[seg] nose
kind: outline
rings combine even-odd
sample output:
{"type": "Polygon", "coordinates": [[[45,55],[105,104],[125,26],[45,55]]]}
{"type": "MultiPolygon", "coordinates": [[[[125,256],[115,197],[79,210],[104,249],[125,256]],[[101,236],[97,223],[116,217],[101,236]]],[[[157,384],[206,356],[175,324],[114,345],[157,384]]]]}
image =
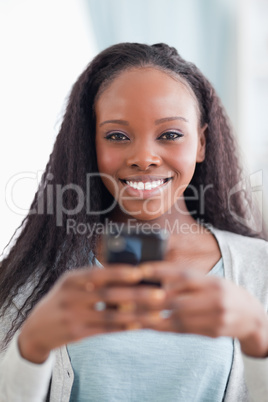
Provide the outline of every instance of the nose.
{"type": "Polygon", "coordinates": [[[161,163],[161,157],[154,152],[153,153],[152,147],[148,146],[148,144],[141,144],[138,146],[133,146],[130,154],[127,158],[127,165],[130,167],[135,167],[139,169],[144,171],[149,169],[151,167],[156,167],[160,165],[161,163]]]}

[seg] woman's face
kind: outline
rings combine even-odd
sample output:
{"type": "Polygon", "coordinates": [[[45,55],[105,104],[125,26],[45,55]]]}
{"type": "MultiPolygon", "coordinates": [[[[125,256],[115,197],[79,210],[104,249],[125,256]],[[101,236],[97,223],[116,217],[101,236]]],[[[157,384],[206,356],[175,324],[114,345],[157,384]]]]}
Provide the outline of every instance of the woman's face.
{"type": "Polygon", "coordinates": [[[204,128],[199,127],[199,114],[196,100],[186,85],[165,73],[152,67],[143,67],[124,71],[110,83],[97,99],[95,106],[96,116],[96,147],[98,168],[105,186],[117,201],[125,213],[141,220],[151,220],[159,217],[175,206],[191,179],[197,162],[203,161],[205,153],[205,145],[204,128]]]}

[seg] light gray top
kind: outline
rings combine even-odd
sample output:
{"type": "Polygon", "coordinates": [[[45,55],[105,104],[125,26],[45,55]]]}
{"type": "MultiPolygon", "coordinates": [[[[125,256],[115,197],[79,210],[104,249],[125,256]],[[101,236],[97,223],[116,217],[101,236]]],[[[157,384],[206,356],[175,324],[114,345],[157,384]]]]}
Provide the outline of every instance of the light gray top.
{"type": "MultiPolygon", "coordinates": [[[[75,402],[164,402],[187,401],[210,402],[222,402],[231,368],[233,357],[233,338],[225,337],[213,338],[190,334],[179,334],[143,329],[88,337],[80,341],[67,346],[74,374],[74,381],[70,401],[75,402]]],[[[208,274],[220,277],[224,276],[223,262],[221,258],[208,274]]]]}
{"type": "MultiPolygon", "coordinates": [[[[0,381],[0,402],[39,402],[44,400],[51,373],[53,369],[50,402],[69,402],[73,380],[73,372],[66,347],[55,350],[43,365],[35,365],[22,359],[19,354],[16,337],[14,337],[6,352],[1,352],[0,381]]],[[[218,242],[222,255],[226,278],[245,288],[259,299],[267,311],[268,303],[268,242],[213,229],[214,234],[218,242]]],[[[263,402],[267,400],[268,390],[268,359],[256,359],[242,356],[238,341],[234,340],[234,355],[232,367],[224,401],[226,402],[249,401],[263,402]],[[252,400],[248,395],[247,385],[249,390],[252,400]],[[245,382],[244,377],[246,378],[247,386],[245,382]]],[[[26,285],[24,290],[16,299],[8,314],[1,318],[0,333],[0,344],[5,334],[11,319],[16,314],[17,308],[23,301],[27,294],[27,289],[31,285],[26,285]]]]}

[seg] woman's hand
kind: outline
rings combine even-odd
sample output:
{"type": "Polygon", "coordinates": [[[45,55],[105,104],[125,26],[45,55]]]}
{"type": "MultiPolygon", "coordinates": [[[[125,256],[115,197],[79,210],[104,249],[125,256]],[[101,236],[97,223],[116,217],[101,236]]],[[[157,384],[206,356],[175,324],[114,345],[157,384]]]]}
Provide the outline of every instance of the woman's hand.
{"type": "Polygon", "coordinates": [[[268,320],[262,305],[244,289],[227,280],[212,276],[202,275],[197,272],[181,272],[176,269],[176,264],[165,262],[155,262],[135,268],[121,264],[108,266],[104,269],[82,269],[64,274],[50,291],[35,307],[23,325],[19,337],[20,352],[25,359],[37,363],[45,361],[50,351],[67,343],[74,342],[89,336],[137,328],[148,328],[163,331],[198,334],[212,337],[227,336],[239,339],[243,352],[252,356],[260,357],[268,355],[268,320]],[[145,286],[136,286],[142,279],[153,279],[162,282],[162,289],[145,286]],[[95,306],[100,301],[106,303],[107,308],[99,312],[95,306]],[[163,318],[162,310],[170,310],[169,318],[163,318]],[[118,304],[118,309],[108,308],[118,304]]]}
{"type": "Polygon", "coordinates": [[[22,326],[19,338],[19,346],[21,354],[24,358],[35,363],[41,363],[46,360],[51,350],[70,342],[74,342],[86,337],[94,335],[137,328],[141,325],[139,320],[142,309],[135,311],[135,306],[139,305],[148,306],[151,310],[155,308],[161,309],[164,296],[164,291],[154,290],[147,286],[135,286],[142,278],[142,273],[140,269],[121,265],[108,266],[104,269],[81,269],[66,273],[61,277],[51,290],[35,307],[22,326]],[[95,306],[100,301],[110,305],[123,305],[122,309],[106,309],[102,311],[98,311],[95,306]]]}
{"type": "Polygon", "coordinates": [[[199,274],[198,272],[187,271],[181,272],[176,269],[176,264],[158,263],[143,264],[142,269],[146,278],[160,280],[166,292],[166,308],[171,311],[170,317],[157,323],[151,323],[149,318],[142,322],[144,326],[163,331],[198,334],[212,337],[227,336],[239,339],[242,351],[246,354],[257,357],[263,357],[268,355],[268,319],[265,310],[259,301],[244,289],[235,285],[230,281],[212,276],[199,274]]]}

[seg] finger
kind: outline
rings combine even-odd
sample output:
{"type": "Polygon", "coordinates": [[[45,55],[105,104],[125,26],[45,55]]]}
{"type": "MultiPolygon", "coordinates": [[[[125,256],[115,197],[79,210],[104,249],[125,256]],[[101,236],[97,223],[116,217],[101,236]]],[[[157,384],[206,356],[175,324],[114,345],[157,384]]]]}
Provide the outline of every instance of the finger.
{"type": "Polygon", "coordinates": [[[162,289],[144,286],[136,287],[127,286],[129,287],[112,287],[95,289],[89,292],[85,289],[81,288],[73,288],[61,293],[58,297],[57,303],[60,308],[64,310],[74,310],[78,311],[84,309],[88,311],[93,310],[101,310],[108,305],[119,306],[119,309],[127,311],[141,309],[162,309],[166,308],[166,292],[162,289]]]}
{"type": "Polygon", "coordinates": [[[90,314],[83,314],[84,317],[80,317],[80,319],[83,318],[84,325],[93,327],[97,326],[110,327],[112,325],[123,327],[121,326],[129,325],[138,321],[138,315],[134,311],[130,312],[123,312],[116,310],[107,309],[102,311],[91,311],[90,314]]]}
{"type": "Polygon", "coordinates": [[[138,319],[137,315],[133,313],[121,313],[114,311],[105,310],[100,312],[94,311],[88,311],[85,310],[81,311],[69,311],[61,317],[60,326],[58,330],[59,335],[59,331],[66,342],[82,338],[84,331],[90,331],[95,328],[100,329],[102,333],[111,332],[109,331],[115,330],[119,331],[132,328],[141,328],[141,324],[138,319]]]}
{"type": "Polygon", "coordinates": [[[94,301],[97,300],[101,300],[106,303],[122,305],[131,303],[136,306],[142,308],[164,308],[166,301],[166,292],[162,289],[143,286],[138,287],[111,287],[101,288],[91,293],[89,297],[94,301]]]}
{"type": "Polygon", "coordinates": [[[198,316],[186,317],[182,320],[177,318],[172,315],[168,319],[150,320],[143,320],[142,323],[145,328],[150,328],[159,331],[180,333],[187,334],[185,333],[207,336],[215,338],[221,336],[229,336],[228,328],[217,324],[217,317],[212,315],[208,317],[209,316],[198,316]]]}
{"type": "Polygon", "coordinates": [[[146,263],[139,266],[143,273],[143,279],[153,280],[151,279],[157,280],[164,284],[178,284],[183,283],[191,279],[196,278],[196,280],[200,279],[205,277],[205,274],[201,274],[197,271],[193,270],[178,270],[176,263],[160,262],[149,262],[151,263],[146,263]]]}
{"type": "Polygon", "coordinates": [[[166,319],[162,313],[163,313],[163,310],[159,310],[155,311],[145,312],[140,312],[138,320],[141,324],[143,328],[157,329],[158,327],[162,328],[160,327],[164,326],[164,322],[166,319]]]}
{"type": "Polygon", "coordinates": [[[174,295],[178,293],[192,293],[201,292],[205,293],[206,298],[207,296],[216,294],[220,295],[224,295],[225,291],[225,286],[226,280],[222,279],[212,276],[208,276],[196,273],[191,271],[186,271],[188,272],[181,273],[179,279],[175,280],[174,278],[171,282],[168,278],[163,284],[163,285],[167,292],[167,295],[170,296],[174,295]]]}
{"type": "Polygon", "coordinates": [[[139,283],[142,279],[143,273],[138,267],[134,267],[130,265],[123,265],[125,264],[116,265],[106,265],[104,269],[100,269],[92,271],[92,279],[97,286],[117,285],[122,284],[130,284],[130,285],[139,283]]]}
{"type": "Polygon", "coordinates": [[[167,308],[172,309],[174,313],[181,317],[185,316],[209,313],[215,313],[220,314],[225,312],[228,308],[226,300],[222,299],[216,291],[211,291],[210,293],[207,289],[203,291],[188,292],[180,294],[174,297],[170,296],[167,296],[167,303],[166,301],[167,308]]]}
{"type": "Polygon", "coordinates": [[[142,274],[141,270],[137,268],[133,269],[131,266],[122,264],[122,267],[114,266],[110,266],[105,269],[95,268],[97,267],[85,268],[76,270],[63,275],[60,280],[60,285],[66,287],[74,287],[72,286],[82,287],[87,286],[89,291],[93,288],[104,286],[110,284],[135,284],[139,282],[142,278],[142,274]]]}
{"type": "Polygon", "coordinates": [[[90,318],[87,322],[87,326],[91,328],[102,328],[104,332],[108,332],[112,329],[123,330],[127,330],[142,329],[142,324],[140,321],[140,317],[139,313],[132,311],[123,312],[119,310],[111,310],[107,309],[103,311],[91,314],[90,318]]]}

